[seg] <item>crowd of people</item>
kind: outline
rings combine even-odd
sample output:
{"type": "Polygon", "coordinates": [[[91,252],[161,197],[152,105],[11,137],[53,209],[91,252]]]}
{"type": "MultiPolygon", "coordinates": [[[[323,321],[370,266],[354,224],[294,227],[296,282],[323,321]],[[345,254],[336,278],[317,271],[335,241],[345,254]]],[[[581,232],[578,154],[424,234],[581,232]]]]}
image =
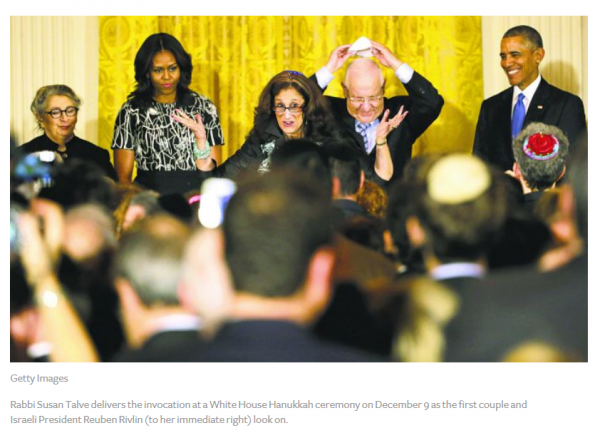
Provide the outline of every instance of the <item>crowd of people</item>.
{"type": "Polygon", "coordinates": [[[134,60],[136,87],[116,117],[113,140],[114,169],[107,151],[74,135],[81,98],[67,85],[49,85],[38,90],[30,108],[44,134],[18,148],[11,140],[11,361],[216,362],[551,361],[587,361],[587,129],[582,100],[545,82],[538,69],[545,54],[541,35],[529,26],[516,26],[502,36],[500,58],[511,88],[482,102],[472,154],[452,153],[412,157],[412,145],[440,115],[445,101],[433,85],[381,44],[372,41],[368,55],[349,62],[342,85],[344,99],[323,94],[337,72],[356,54],[348,44],[334,49],[325,65],[310,77],[290,69],[273,76],[259,96],[253,125],[243,146],[221,164],[213,151],[225,142],[216,107],[209,98],[190,90],[193,60],[174,36],[160,32],[145,39],[134,60]],[[234,181],[235,191],[210,204],[200,184],[215,179],[234,181]],[[409,94],[387,98],[381,66],[392,69],[409,94]],[[201,212],[212,207],[223,222],[217,225],[200,222],[201,212]]]}

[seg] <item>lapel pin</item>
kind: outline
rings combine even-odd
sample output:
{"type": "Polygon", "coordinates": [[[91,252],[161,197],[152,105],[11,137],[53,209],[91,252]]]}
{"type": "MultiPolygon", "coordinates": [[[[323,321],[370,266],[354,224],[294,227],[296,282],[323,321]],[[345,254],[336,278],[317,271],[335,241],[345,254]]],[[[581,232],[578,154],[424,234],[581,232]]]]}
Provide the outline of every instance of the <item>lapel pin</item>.
{"type": "Polygon", "coordinates": [[[539,109],[543,109],[543,105],[538,105],[537,108],[539,109]]]}

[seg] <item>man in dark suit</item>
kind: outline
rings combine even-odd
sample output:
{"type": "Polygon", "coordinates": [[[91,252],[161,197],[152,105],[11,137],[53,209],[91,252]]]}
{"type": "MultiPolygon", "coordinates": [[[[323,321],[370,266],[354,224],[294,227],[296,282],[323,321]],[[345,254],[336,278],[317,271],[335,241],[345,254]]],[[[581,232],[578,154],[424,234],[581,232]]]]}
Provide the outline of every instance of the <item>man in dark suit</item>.
{"type": "Polygon", "coordinates": [[[352,143],[352,138],[347,141],[343,142],[332,141],[325,144],[326,151],[329,155],[329,162],[331,171],[333,204],[338,214],[337,226],[341,227],[354,218],[369,218],[368,213],[357,203],[358,195],[364,183],[364,172],[361,168],[358,156],[355,150],[347,145],[352,143]]]}
{"type": "MultiPolygon", "coordinates": [[[[249,175],[249,179],[239,181],[238,190],[228,204],[223,223],[222,246],[224,258],[229,268],[234,290],[230,299],[224,299],[218,307],[226,309],[222,326],[217,330],[214,338],[198,356],[198,360],[209,362],[327,362],[372,361],[372,356],[347,347],[322,341],[310,332],[309,328],[328,305],[332,294],[331,281],[334,259],[332,243],[333,231],[329,225],[331,218],[330,193],[301,173],[286,169],[282,171],[275,170],[263,176],[249,175]]],[[[197,299],[198,306],[204,307],[207,302],[214,301],[213,292],[205,289],[197,299]]],[[[209,258],[219,257],[218,247],[209,258]]]]}
{"type": "Polygon", "coordinates": [[[185,225],[176,219],[167,215],[157,215],[143,219],[122,236],[118,253],[114,262],[115,284],[119,297],[123,322],[128,348],[113,359],[118,362],[186,362],[195,360],[195,356],[202,345],[199,335],[200,320],[196,315],[181,304],[179,296],[183,284],[182,263],[185,245],[189,236],[189,231],[185,225]]]}
{"type": "MultiPolygon", "coordinates": [[[[482,160],[467,154],[451,154],[437,160],[423,176],[415,191],[413,202],[414,213],[406,221],[407,233],[412,246],[422,249],[428,274],[433,278],[444,283],[453,288],[460,289],[463,283],[483,277],[487,270],[487,258],[495,237],[503,227],[507,213],[507,206],[502,184],[499,179],[482,160]]],[[[393,209],[403,208],[399,205],[390,205],[393,209]]]]}
{"type": "MultiPolygon", "coordinates": [[[[343,84],[345,99],[328,96],[334,116],[342,129],[352,135],[364,155],[368,158],[369,168],[375,168],[376,176],[366,175],[381,184],[386,181],[399,179],[407,162],[411,159],[413,142],[437,119],[445,102],[430,82],[414,71],[411,67],[397,59],[389,49],[371,40],[371,52],[380,64],[393,70],[400,81],[405,85],[408,95],[385,98],[385,83],[380,67],[369,59],[357,59],[348,66],[343,84]],[[393,166],[392,173],[388,170],[386,162],[390,155],[393,166]],[[404,121],[404,112],[408,112],[404,121]]],[[[321,68],[315,75],[319,85],[323,90],[333,79],[333,75],[354,52],[349,51],[350,45],[343,45],[333,51],[325,67],[321,68]]]]}
{"type": "Polygon", "coordinates": [[[539,74],[539,65],[543,60],[545,53],[541,36],[536,30],[528,26],[516,26],[505,33],[501,42],[501,66],[507,75],[511,88],[486,100],[482,103],[474,141],[473,153],[504,170],[511,170],[513,165],[512,141],[522,129],[532,122],[540,122],[560,128],[567,136],[570,143],[574,144],[578,137],[587,132],[584,108],[580,98],[547,83],[539,74]]]}

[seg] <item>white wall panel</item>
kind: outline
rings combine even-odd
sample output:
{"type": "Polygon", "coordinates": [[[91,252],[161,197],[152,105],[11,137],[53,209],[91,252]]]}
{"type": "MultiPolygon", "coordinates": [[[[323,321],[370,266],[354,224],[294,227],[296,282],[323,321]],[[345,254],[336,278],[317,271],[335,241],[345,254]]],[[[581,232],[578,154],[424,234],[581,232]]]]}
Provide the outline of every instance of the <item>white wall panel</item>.
{"type": "Polygon", "coordinates": [[[11,104],[11,130],[19,142],[25,142],[40,134],[29,108],[37,89],[44,85],[63,84],[70,86],[82,98],[83,102],[76,131],[77,135],[90,141],[96,143],[98,137],[97,128],[99,34],[97,17],[11,17],[10,37],[11,41],[11,104]]]}

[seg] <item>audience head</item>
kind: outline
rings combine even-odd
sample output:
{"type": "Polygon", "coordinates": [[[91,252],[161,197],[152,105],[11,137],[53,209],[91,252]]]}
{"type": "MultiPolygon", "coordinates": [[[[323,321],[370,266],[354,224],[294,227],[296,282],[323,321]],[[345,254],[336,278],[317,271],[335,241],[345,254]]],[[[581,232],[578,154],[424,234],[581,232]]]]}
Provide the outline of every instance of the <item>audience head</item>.
{"type": "Polygon", "coordinates": [[[179,304],[178,291],[181,275],[181,266],[184,250],[189,234],[188,228],[178,220],[168,215],[156,215],[139,222],[121,237],[119,249],[114,260],[113,274],[117,282],[124,280],[128,282],[142,304],[147,307],[160,306],[171,306],[179,304]]]}
{"type": "Polygon", "coordinates": [[[52,169],[52,177],[53,183],[51,187],[43,188],[38,195],[43,198],[49,199],[59,204],[65,209],[81,204],[93,203],[101,205],[112,211],[116,208],[117,201],[114,182],[107,177],[102,169],[93,163],[76,159],[72,159],[57,166],[52,169]]]}
{"type": "Polygon", "coordinates": [[[114,233],[114,225],[112,216],[106,209],[99,205],[89,204],[82,204],[68,210],[65,215],[64,220],[63,240],[62,245],[64,254],[77,264],[93,268],[103,254],[112,253],[117,245],[116,237],[114,233]]]}
{"type": "Polygon", "coordinates": [[[372,181],[365,180],[361,189],[358,194],[357,202],[368,214],[385,221],[388,202],[388,196],[384,189],[372,181]]]}
{"type": "Polygon", "coordinates": [[[320,249],[331,244],[332,231],[329,225],[331,221],[330,198],[319,186],[301,174],[296,174],[288,170],[284,173],[273,171],[261,177],[253,176],[239,183],[238,190],[231,199],[226,210],[223,227],[225,244],[225,257],[230,267],[235,290],[267,298],[282,297],[290,297],[302,290],[311,260],[320,249]]]}
{"type": "Polygon", "coordinates": [[[50,139],[56,143],[60,144],[69,140],[72,136],[77,123],[77,113],[82,103],[81,100],[71,88],[65,85],[58,84],[41,87],[37,92],[31,104],[30,108],[38,124],[38,127],[43,130],[50,139]]]}
{"type": "MultiPolygon", "coordinates": [[[[423,239],[425,251],[445,263],[455,261],[475,261],[486,255],[495,235],[503,226],[507,211],[506,201],[502,185],[499,179],[485,163],[475,156],[460,154],[451,154],[440,159],[432,165],[427,174],[418,196],[414,198],[416,218],[423,234],[415,240],[423,239]]],[[[409,225],[409,236],[412,228],[414,237],[414,227],[409,225]]]]}
{"type": "Polygon", "coordinates": [[[513,151],[518,170],[527,187],[534,191],[542,191],[552,187],[562,176],[566,170],[566,163],[569,152],[569,140],[559,128],[541,123],[531,123],[523,130],[513,142],[513,151]]]}
{"type": "Polygon", "coordinates": [[[343,88],[349,114],[361,123],[371,123],[382,114],[384,109],[383,101],[385,83],[381,69],[373,60],[362,58],[354,61],[348,65],[345,77],[343,84],[343,88]]]}
{"type": "Polygon", "coordinates": [[[339,139],[333,139],[327,142],[324,146],[330,158],[329,159],[333,184],[334,198],[357,197],[359,191],[364,183],[364,174],[361,169],[358,152],[352,146],[352,139],[343,137],[339,139]]]}
{"type": "Polygon", "coordinates": [[[192,72],[193,68],[191,55],[187,53],[179,41],[172,35],[165,33],[156,33],[148,37],[141,46],[137,53],[134,61],[135,77],[137,83],[136,90],[128,96],[139,102],[150,103],[154,97],[159,101],[163,97],[173,96],[179,100],[188,94],[192,78],[192,72]]]}
{"type": "Polygon", "coordinates": [[[422,264],[422,257],[421,248],[411,245],[407,230],[407,222],[409,218],[416,216],[416,203],[423,191],[422,187],[425,183],[426,177],[429,170],[443,155],[430,154],[416,157],[407,163],[402,179],[394,183],[391,188],[386,215],[386,222],[396,248],[400,261],[405,265],[413,269],[421,270],[422,264]]]}
{"type": "Polygon", "coordinates": [[[511,86],[518,86],[522,91],[537,79],[539,75],[539,65],[544,57],[545,53],[541,36],[536,30],[528,26],[515,26],[508,30],[504,35],[501,42],[501,66],[507,75],[509,82],[511,86]]]}
{"type": "Polygon", "coordinates": [[[255,125],[252,133],[257,135],[263,141],[264,131],[274,119],[286,138],[294,139],[306,137],[314,141],[320,141],[330,134],[332,121],[328,102],[316,84],[299,72],[287,70],[278,74],[271,79],[261,93],[258,105],[255,111],[255,125]]]}
{"type": "Polygon", "coordinates": [[[577,142],[570,165],[568,180],[574,194],[577,225],[582,238],[587,242],[588,230],[588,143],[587,138],[580,138],[577,142]]]}
{"type": "Polygon", "coordinates": [[[339,230],[344,236],[353,241],[383,254],[386,254],[386,245],[384,239],[385,225],[381,219],[373,217],[360,216],[356,216],[347,220],[341,225],[339,230]]]}
{"type": "Polygon", "coordinates": [[[331,196],[331,187],[332,181],[328,154],[324,148],[308,140],[302,139],[288,141],[276,148],[271,155],[272,170],[282,169],[305,174],[307,178],[317,182],[327,196],[331,196]]]}

